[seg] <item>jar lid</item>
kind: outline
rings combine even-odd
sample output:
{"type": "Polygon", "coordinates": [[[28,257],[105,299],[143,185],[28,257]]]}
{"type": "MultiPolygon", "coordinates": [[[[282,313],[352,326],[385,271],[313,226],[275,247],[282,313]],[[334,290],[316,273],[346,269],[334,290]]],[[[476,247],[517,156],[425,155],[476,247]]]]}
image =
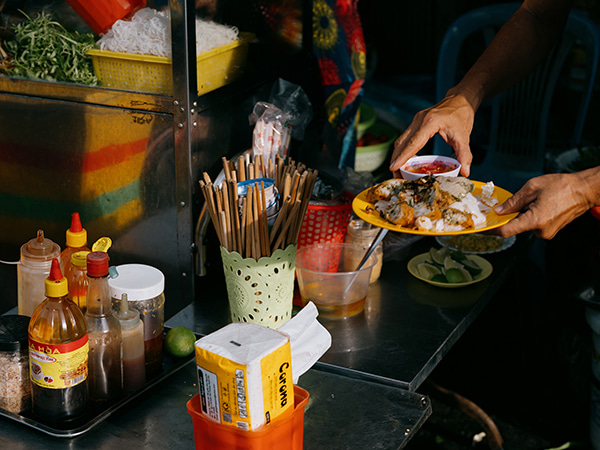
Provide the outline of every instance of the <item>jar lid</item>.
{"type": "Polygon", "coordinates": [[[109,285],[112,298],[121,299],[124,293],[128,295],[128,301],[134,301],[147,300],[157,297],[163,293],[164,289],[164,276],[161,271],[151,266],[140,264],[124,264],[116,267],[117,276],[109,278],[109,285]]]}
{"type": "Polygon", "coordinates": [[[30,320],[30,317],[21,315],[2,315],[0,318],[0,351],[19,351],[21,348],[26,349],[28,346],[28,328],[30,320]]]}

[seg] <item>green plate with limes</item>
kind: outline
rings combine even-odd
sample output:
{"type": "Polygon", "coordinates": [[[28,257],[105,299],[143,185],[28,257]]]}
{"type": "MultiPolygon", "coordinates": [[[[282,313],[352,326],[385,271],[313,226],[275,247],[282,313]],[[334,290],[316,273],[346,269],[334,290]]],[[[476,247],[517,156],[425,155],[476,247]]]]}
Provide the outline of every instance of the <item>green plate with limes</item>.
{"type": "Polygon", "coordinates": [[[423,253],[412,258],[408,263],[407,267],[410,273],[415,277],[425,282],[438,287],[447,288],[457,288],[472,285],[485,279],[492,273],[493,269],[492,265],[485,259],[479,256],[471,254],[467,255],[469,259],[474,262],[481,268],[481,272],[476,275],[473,275],[472,280],[454,283],[434,281],[423,276],[419,273],[418,265],[426,262],[431,261],[430,253],[423,253]]]}

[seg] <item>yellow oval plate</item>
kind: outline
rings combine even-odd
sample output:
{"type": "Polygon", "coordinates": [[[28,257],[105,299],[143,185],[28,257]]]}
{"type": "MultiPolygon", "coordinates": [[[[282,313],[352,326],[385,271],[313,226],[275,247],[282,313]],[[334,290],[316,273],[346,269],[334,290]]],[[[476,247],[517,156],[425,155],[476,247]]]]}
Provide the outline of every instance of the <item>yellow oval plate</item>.
{"type": "Polygon", "coordinates": [[[418,271],[417,265],[431,259],[430,254],[428,253],[423,253],[412,258],[408,263],[407,267],[410,273],[415,277],[423,281],[432,285],[444,288],[457,288],[471,285],[486,279],[493,272],[493,266],[485,259],[476,255],[469,255],[468,258],[478,264],[483,270],[476,276],[474,276],[472,281],[459,283],[445,283],[432,281],[422,277],[418,271]]]}
{"type": "MultiPolygon", "coordinates": [[[[499,216],[492,210],[487,216],[486,226],[474,229],[460,231],[446,232],[437,232],[412,229],[395,225],[382,218],[377,211],[374,210],[374,205],[366,200],[368,188],[357,195],[354,199],[352,204],[353,210],[360,218],[369,223],[376,226],[394,231],[411,234],[437,236],[468,234],[477,233],[493,229],[501,226],[507,223],[511,220],[517,217],[518,213],[503,215],[499,216]]],[[[500,204],[512,196],[512,193],[495,186],[493,197],[497,198],[500,204]]],[[[477,181],[472,181],[474,185],[473,195],[481,195],[482,186],[486,183],[477,181]]]]}

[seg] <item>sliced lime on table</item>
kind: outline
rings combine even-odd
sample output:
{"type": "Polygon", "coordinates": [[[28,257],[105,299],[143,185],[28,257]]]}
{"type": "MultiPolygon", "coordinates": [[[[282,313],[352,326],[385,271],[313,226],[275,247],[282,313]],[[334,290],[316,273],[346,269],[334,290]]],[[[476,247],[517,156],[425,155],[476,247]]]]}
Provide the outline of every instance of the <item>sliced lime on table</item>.
{"type": "Polygon", "coordinates": [[[418,271],[421,276],[422,277],[428,280],[432,280],[435,275],[441,275],[441,270],[437,267],[435,265],[424,262],[417,265],[417,267],[418,271]]]}
{"type": "Polygon", "coordinates": [[[466,281],[463,274],[459,268],[451,268],[447,270],[445,274],[446,278],[449,283],[460,283],[466,281]]]}
{"type": "Polygon", "coordinates": [[[467,271],[468,270],[471,274],[471,275],[475,276],[481,273],[482,269],[476,262],[471,259],[467,257],[462,261],[461,262],[467,271]]]}
{"type": "Polygon", "coordinates": [[[433,276],[430,281],[440,283],[448,283],[447,279],[446,278],[443,274],[440,273],[433,276]]]}
{"type": "Polygon", "coordinates": [[[449,258],[450,256],[450,251],[448,247],[444,246],[439,249],[435,249],[434,247],[431,247],[429,253],[431,258],[434,263],[440,266],[444,266],[444,262],[448,256],[449,258]]]}
{"type": "Polygon", "coordinates": [[[457,268],[461,268],[464,266],[459,262],[455,261],[451,256],[447,256],[444,261],[443,264],[444,269],[447,271],[450,269],[457,268]]]}

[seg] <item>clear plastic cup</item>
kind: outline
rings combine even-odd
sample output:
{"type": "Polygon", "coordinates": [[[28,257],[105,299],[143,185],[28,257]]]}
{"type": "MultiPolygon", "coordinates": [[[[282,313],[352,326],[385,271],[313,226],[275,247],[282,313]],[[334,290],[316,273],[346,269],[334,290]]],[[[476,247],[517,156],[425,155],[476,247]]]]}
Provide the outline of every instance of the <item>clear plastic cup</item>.
{"type": "Polygon", "coordinates": [[[356,271],[353,262],[361,261],[366,251],[362,245],[345,243],[323,243],[306,246],[298,249],[296,261],[296,271],[300,293],[304,305],[311,300],[317,307],[321,317],[332,318],[342,318],[356,315],[363,311],[368,291],[371,272],[377,261],[376,255],[372,254],[360,270],[356,271]]]}

